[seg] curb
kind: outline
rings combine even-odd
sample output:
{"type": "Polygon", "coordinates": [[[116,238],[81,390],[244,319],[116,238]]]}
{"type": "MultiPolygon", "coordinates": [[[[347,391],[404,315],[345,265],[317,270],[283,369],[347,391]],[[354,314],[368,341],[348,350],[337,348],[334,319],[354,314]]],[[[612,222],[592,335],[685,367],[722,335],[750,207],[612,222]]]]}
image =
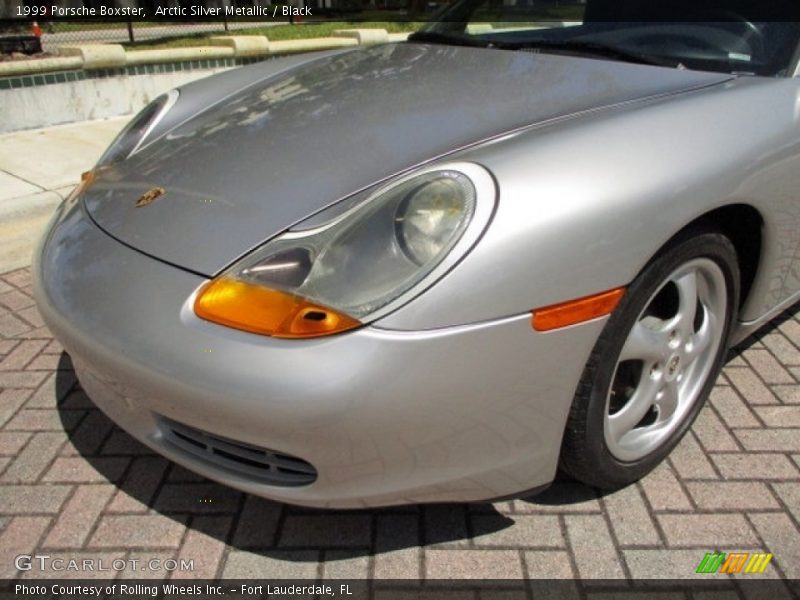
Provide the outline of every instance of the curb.
{"type": "Polygon", "coordinates": [[[96,43],[58,46],[58,57],[43,59],[0,62],[0,77],[47,73],[68,70],[97,70],[138,65],[189,61],[222,58],[253,58],[350,47],[363,46],[405,41],[410,33],[389,33],[384,29],[337,29],[332,37],[271,41],[266,36],[244,35],[211,36],[209,46],[141,50],[126,50],[122,45],[96,43]]]}

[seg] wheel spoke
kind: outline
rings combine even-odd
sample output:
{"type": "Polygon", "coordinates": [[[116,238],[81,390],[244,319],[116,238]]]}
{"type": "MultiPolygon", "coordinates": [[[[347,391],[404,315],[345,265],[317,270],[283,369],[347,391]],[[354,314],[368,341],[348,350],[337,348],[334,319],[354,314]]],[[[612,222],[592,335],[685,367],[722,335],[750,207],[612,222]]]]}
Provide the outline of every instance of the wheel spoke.
{"type": "Polygon", "coordinates": [[[656,397],[656,404],[659,410],[659,421],[663,422],[669,420],[675,413],[678,407],[679,399],[679,389],[677,381],[674,380],[670,382],[667,382],[656,397]]]}
{"type": "Polygon", "coordinates": [[[666,357],[668,338],[666,331],[655,330],[645,325],[642,321],[638,321],[631,330],[620,354],[619,361],[633,360],[655,361],[666,357]]]}
{"type": "Polygon", "coordinates": [[[661,382],[653,379],[647,374],[643,374],[638,387],[626,404],[617,413],[608,416],[609,431],[615,440],[619,441],[622,436],[634,428],[644,417],[653,405],[661,382]]]}
{"type": "Polygon", "coordinates": [[[716,326],[716,317],[706,310],[703,322],[699,330],[695,334],[691,336],[687,349],[686,356],[686,362],[687,366],[700,356],[710,345],[714,337],[716,326]]]}
{"type": "Polygon", "coordinates": [[[697,276],[696,271],[692,270],[674,281],[678,291],[679,299],[679,305],[677,314],[675,318],[675,326],[678,330],[683,340],[689,340],[693,332],[698,298],[697,283],[697,276]]]}

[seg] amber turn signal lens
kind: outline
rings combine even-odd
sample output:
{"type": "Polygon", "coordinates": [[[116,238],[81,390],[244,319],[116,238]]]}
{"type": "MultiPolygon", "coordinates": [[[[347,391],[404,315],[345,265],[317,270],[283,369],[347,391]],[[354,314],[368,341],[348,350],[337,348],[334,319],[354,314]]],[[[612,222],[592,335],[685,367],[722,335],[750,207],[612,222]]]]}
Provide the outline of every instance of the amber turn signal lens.
{"type": "Polygon", "coordinates": [[[362,322],[328,307],[318,305],[296,295],[227,277],[221,277],[210,282],[201,289],[195,301],[194,310],[199,318],[244,331],[281,338],[309,338],[329,335],[346,331],[360,326],[362,322]]]}
{"type": "Polygon", "coordinates": [[[532,325],[536,331],[548,331],[576,324],[600,317],[611,313],[616,307],[624,293],[624,288],[617,288],[605,292],[533,310],[532,325]]]}
{"type": "Polygon", "coordinates": [[[88,189],[94,181],[96,177],[96,174],[94,170],[82,172],[80,182],[73,190],[70,194],[74,197],[82,193],[88,189]]]}

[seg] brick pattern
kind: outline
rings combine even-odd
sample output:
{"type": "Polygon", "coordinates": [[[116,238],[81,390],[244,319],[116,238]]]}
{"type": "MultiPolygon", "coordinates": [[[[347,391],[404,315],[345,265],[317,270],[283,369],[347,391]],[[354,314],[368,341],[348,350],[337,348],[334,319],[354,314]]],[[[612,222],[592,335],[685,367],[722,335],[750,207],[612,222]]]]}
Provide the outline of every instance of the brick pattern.
{"type": "Polygon", "coordinates": [[[668,459],[640,483],[608,495],[572,482],[559,482],[538,497],[489,504],[412,506],[369,511],[319,511],[287,506],[243,494],[203,479],[152,453],[109,421],[82,392],[68,357],[43,325],[32,300],[29,271],[24,269],[0,276],[0,577],[23,576],[13,569],[13,555],[36,552],[53,556],[137,560],[137,567],[124,572],[125,577],[229,577],[316,578],[322,577],[435,578],[573,578],[690,577],[706,551],[768,551],[776,554],[766,577],[800,578],[800,313],[788,312],[732,353],[716,388],[694,427],[668,459]],[[151,560],[194,560],[194,572],[165,572],[141,567],[151,560]]]}

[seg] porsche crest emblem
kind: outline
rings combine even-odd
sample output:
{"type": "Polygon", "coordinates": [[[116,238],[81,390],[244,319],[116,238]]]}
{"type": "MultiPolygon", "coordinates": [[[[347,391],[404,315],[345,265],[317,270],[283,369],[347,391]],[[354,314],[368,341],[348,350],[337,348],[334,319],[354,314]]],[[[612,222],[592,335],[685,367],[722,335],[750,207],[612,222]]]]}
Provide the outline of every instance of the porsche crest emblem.
{"type": "Polygon", "coordinates": [[[154,187],[149,190],[142,195],[136,202],[135,206],[140,207],[149,205],[165,193],[164,189],[160,187],[154,187]]]}

